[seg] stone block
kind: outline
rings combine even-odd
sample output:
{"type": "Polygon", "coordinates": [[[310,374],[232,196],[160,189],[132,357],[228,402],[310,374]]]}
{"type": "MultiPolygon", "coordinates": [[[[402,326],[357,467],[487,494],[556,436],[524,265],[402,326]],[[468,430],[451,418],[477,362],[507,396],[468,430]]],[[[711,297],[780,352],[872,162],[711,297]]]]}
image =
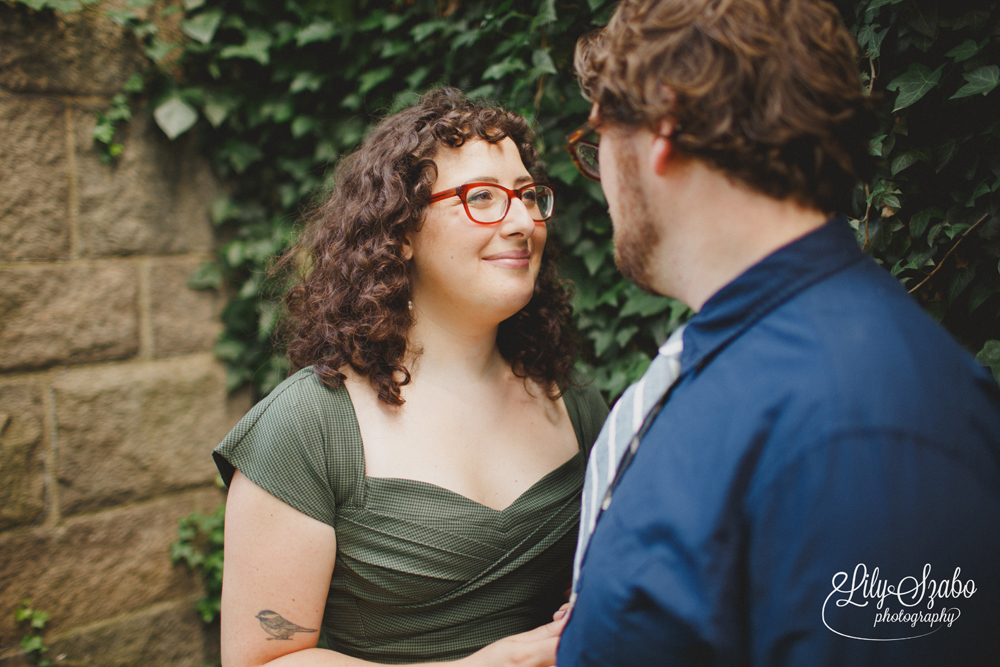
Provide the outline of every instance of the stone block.
{"type": "Polygon", "coordinates": [[[216,290],[193,290],[187,287],[188,279],[201,263],[200,259],[185,258],[155,260],[150,271],[149,289],[154,353],[156,357],[210,350],[215,343],[222,328],[220,318],[222,299],[216,290]]]}
{"type": "Polygon", "coordinates": [[[191,597],[201,591],[197,577],[184,566],[170,562],[169,545],[176,539],[177,519],[194,511],[208,512],[222,501],[221,493],[213,488],[70,519],[60,526],[17,530],[0,534],[0,634],[0,646],[9,647],[16,644],[24,632],[14,623],[13,614],[20,600],[30,597],[33,607],[51,613],[45,633],[58,634],[120,615],[145,609],[157,603],[191,597]]]}
{"type": "Polygon", "coordinates": [[[79,113],[76,121],[78,154],[80,211],[79,215],[80,241],[83,254],[90,257],[137,254],[156,255],[211,252],[214,240],[207,206],[222,192],[205,159],[198,154],[192,137],[185,135],[172,142],[154,124],[148,110],[138,112],[124,128],[121,142],[125,148],[115,164],[103,165],[94,149],[91,134],[96,121],[92,113],[79,113]]]}
{"type": "Polygon", "coordinates": [[[73,363],[126,358],[138,352],[138,272],[130,263],[75,263],[49,266],[11,266],[0,268],[0,371],[45,367],[59,363],[73,363]]]}
{"type": "Polygon", "coordinates": [[[213,482],[217,473],[210,453],[233,425],[227,406],[223,367],[208,353],[159,361],[113,365],[67,371],[54,381],[58,459],[56,464],[60,511],[66,516],[213,482]]]}
{"type": "MultiPolygon", "coordinates": [[[[0,194],[0,261],[62,259],[68,257],[70,250],[70,234],[68,210],[68,182],[65,110],[60,101],[3,94],[0,98],[0,181],[3,185],[0,194]]],[[[6,5],[0,5],[1,14],[6,5]]]]}
{"type": "MultiPolygon", "coordinates": [[[[146,60],[136,40],[127,29],[116,24],[102,13],[99,6],[80,12],[68,13],[47,11],[35,12],[19,4],[0,3],[0,86],[11,91],[88,96],[110,96],[121,91],[126,80],[145,66],[146,60]]],[[[101,5],[124,5],[123,1],[101,5]]]]}
{"type": "Polygon", "coordinates": [[[41,389],[37,384],[13,381],[0,383],[0,530],[41,520],[45,511],[44,446],[43,435],[44,418],[41,389]]]}
{"type": "Polygon", "coordinates": [[[57,664],[61,667],[199,667],[214,660],[219,655],[217,624],[208,627],[201,621],[194,609],[194,601],[186,599],[154,607],[128,617],[53,639],[50,643],[49,657],[66,656],[57,664]]]}

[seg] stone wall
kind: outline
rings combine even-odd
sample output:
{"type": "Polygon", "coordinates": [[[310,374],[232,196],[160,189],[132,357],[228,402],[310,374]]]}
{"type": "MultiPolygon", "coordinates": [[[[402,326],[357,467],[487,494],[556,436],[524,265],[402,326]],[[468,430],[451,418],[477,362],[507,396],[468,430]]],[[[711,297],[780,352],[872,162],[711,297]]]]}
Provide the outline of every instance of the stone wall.
{"type": "Polygon", "coordinates": [[[221,190],[189,141],[169,142],[141,111],[124,131],[124,151],[116,165],[103,165],[91,144],[95,110],[105,109],[126,78],[143,66],[142,54],[129,34],[94,9],[65,16],[0,3],[0,666],[27,664],[16,647],[24,631],[14,624],[13,612],[23,597],[51,615],[46,632],[50,660],[65,655],[56,665],[200,666],[215,659],[217,639],[200,621],[192,606],[201,593],[195,575],[170,562],[168,552],[180,515],[213,509],[222,500],[209,452],[249,406],[225,395],[224,372],[210,351],[219,331],[220,295],[186,288],[187,278],[213,250],[213,235],[205,207],[221,190]]]}

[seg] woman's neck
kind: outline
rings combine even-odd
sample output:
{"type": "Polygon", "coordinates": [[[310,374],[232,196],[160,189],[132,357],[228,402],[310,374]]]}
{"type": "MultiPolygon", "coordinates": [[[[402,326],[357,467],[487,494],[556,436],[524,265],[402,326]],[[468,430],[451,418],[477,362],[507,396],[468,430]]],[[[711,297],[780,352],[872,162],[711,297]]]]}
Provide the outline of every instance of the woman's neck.
{"type": "Polygon", "coordinates": [[[496,344],[498,326],[477,322],[471,318],[447,318],[426,312],[415,306],[413,311],[414,323],[408,334],[407,366],[411,374],[411,381],[420,384],[426,383],[444,386],[459,386],[463,384],[497,381],[508,367],[496,344]]]}

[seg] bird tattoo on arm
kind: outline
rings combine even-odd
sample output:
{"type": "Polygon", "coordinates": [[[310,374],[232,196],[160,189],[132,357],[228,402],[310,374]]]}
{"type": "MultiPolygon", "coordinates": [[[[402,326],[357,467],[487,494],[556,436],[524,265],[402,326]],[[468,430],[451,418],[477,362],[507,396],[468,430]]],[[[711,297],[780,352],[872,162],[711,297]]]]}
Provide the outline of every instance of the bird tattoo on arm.
{"type": "Polygon", "coordinates": [[[262,628],[270,635],[267,639],[289,640],[294,633],[310,633],[317,632],[317,630],[305,628],[295,624],[287,620],[277,613],[270,610],[262,610],[255,616],[259,621],[262,628]]]}

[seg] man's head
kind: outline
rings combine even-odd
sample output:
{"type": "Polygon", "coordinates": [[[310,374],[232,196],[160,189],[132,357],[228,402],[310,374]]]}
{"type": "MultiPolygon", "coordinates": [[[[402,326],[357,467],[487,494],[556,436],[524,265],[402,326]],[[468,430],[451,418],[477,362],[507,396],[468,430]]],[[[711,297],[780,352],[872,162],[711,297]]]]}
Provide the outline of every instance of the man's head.
{"type": "Polygon", "coordinates": [[[576,69],[585,95],[596,104],[602,124],[657,130],[665,120],[671,123],[673,150],[701,161],[756,191],[777,199],[791,199],[804,206],[829,213],[848,209],[853,183],[870,175],[873,163],[867,145],[874,125],[867,99],[859,85],[855,45],[834,6],[822,0],[622,0],[607,27],[582,38],[577,46],[576,69]]]}

